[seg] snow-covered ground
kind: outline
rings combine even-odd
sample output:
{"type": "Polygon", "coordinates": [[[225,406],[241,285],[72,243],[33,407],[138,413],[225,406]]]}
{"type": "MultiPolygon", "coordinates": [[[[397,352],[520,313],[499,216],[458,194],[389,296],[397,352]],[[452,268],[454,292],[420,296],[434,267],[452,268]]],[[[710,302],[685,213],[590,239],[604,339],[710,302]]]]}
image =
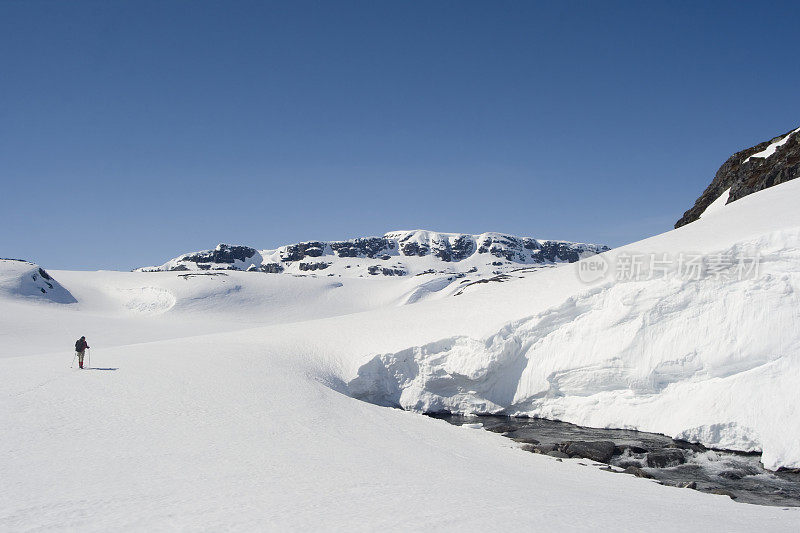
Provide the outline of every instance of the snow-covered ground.
{"type": "Polygon", "coordinates": [[[469,411],[507,410],[541,414],[595,426],[639,427],[722,445],[763,448],[768,465],[800,465],[800,433],[795,402],[800,366],[797,289],[800,242],[800,179],[748,196],[687,226],[594,258],[601,275],[588,278],[580,265],[568,264],[477,286],[459,296],[419,297],[420,279],[318,279],[242,272],[200,275],[196,272],[48,272],[76,301],[53,301],[40,292],[15,290],[39,267],[1,264],[0,295],[0,530],[362,530],[479,529],[596,530],[797,530],[799,510],[741,505],[727,498],[657,485],[653,482],[524,452],[503,437],[356,400],[349,395],[420,409],[442,406],[469,411]],[[714,255],[728,251],[737,257],[760,253],[759,271],[739,278],[718,264],[714,274],[688,280],[671,261],[657,276],[647,273],[665,265],[645,263],[636,279],[615,279],[632,257],[714,255]],[[92,370],[69,369],[73,342],[84,334],[92,347],[92,370]]]}

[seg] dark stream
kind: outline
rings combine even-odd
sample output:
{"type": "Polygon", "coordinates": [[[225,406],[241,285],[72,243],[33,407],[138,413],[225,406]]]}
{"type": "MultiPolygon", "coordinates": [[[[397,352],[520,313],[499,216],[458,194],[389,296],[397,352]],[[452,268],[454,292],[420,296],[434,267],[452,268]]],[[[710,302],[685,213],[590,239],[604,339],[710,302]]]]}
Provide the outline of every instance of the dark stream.
{"type": "Polygon", "coordinates": [[[518,442],[524,443],[524,448],[534,453],[541,453],[561,458],[582,456],[584,464],[607,468],[618,473],[627,468],[629,473],[643,477],[651,477],[656,481],[665,485],[692,488],[703,492],[726,494],[739,502],[776,506],[800,506],[800,474],[797,470],[773,472],[765,469],[760,462],[760,454],[708,449],[700,445],[674,440],[663,435],[629,430],[601,429],[583,427],[567,423],[542,419],[486,416],[432,415],[455,425],[482,424],[484,429],[499,433],[518,442]]]}

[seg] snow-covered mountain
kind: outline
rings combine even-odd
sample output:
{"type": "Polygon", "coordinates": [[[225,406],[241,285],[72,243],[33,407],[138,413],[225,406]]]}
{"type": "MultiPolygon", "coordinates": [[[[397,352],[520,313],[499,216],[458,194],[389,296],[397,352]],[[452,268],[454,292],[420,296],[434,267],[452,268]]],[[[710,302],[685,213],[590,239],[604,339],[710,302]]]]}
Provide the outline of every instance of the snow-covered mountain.
{"type": "Polygon", "coordinates": [[[697,200],[692,208],[686,211],[681,219],[676,222],[675,227],[680,227],[698,219],[709,210],[737,200],[753,193],[800,177],[800,127],[772,139],[733,154],[719,169],[711,183],[697,200]]]}
{"type": "Polygon", "coordinates": [[[302,275],[310,274],[333,277],[410,276],[425,274],[471,274],[477,278],[504,274],[516,269],[525,268],[529,269],[577,261],[582,258],[608,250],[608,246],[600,245],[519,237],[498,233],[485,233],[477,235],[416,230],[412,231],[393,231],[379,237],[369,237],[338,241],[311,241],[288,245],[270,250],[259,250],[245,246],[221,244],[214,249],[181,255],[159,266],[139,268],[139,271],[237,270],[302,275]]]}

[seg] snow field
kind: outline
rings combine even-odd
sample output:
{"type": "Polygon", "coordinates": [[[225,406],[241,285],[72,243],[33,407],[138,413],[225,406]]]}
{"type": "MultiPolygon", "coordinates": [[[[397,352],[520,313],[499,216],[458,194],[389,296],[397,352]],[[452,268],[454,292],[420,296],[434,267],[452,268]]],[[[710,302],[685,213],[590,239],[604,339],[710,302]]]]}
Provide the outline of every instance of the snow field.
{"type": "Polygon", "coordinates": [[[800,455],[795,402],[798,377],[797,276],[800,182],[788,182],[742,199],[693,224],[606,254],[610,263],[631,251],[714,253],[756,247],[762,254],[762,269],[756,278],[684,280],[672,275],[650,281],[582,283],[574,265],[564,265],[452,297],[427,298],[401,306],[416,288],[391,279],[331,280],[230,272],[228,276],[180,277],[182,273],[50,272],[78,301],[69,305],[11,291],[0,293],[0,375],[0,530],[356,530],[470,530],[500,529],[666,531],[687,529],[796,531],[799,511],[741,505],[725,497],[660,486],[648,481],[524,452],[500,436],[358,401],[347,394],[391,388],[410,406],[452,403],[475,411],[507,406],[596,426],[638,427],[720,444],[762,448],[769,465],[794,464],[800,455]],[[69,370],[73,342],[84,334],[92,347],[93,370],[69,370]]]}

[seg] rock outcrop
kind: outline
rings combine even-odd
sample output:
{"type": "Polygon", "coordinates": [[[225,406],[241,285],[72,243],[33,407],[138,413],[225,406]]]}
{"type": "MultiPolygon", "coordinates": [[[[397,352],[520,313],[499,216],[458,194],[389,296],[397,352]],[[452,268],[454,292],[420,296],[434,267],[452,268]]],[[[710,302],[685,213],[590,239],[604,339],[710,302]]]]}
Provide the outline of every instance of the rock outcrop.
{"type": "Polygon", "coordinates": [[[730,203],[750,194],[796,178],[800,176],[800,128],[799,128],[734,154],[720,167],[711,183],[697,200],[692,208],[685,212],[682,218],[676,222],[675,229],[698,219],[713,202],[729,191],[726,203],[730,203]]]}

